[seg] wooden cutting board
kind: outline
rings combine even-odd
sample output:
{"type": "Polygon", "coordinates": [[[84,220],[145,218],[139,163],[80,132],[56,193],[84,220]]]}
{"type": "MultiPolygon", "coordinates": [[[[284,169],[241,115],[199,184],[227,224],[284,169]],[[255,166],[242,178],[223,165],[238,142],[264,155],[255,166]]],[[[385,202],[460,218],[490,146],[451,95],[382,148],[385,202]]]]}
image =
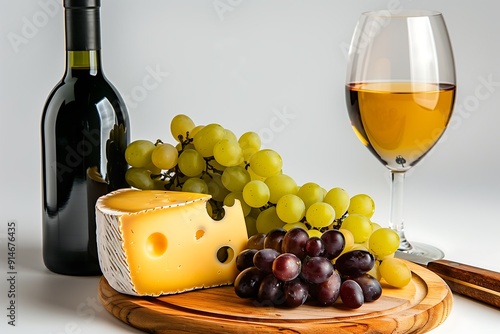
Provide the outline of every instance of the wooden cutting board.
{"type": "Polygon", "coordinates": [[[355,310],[344,308],[340,302],[330,307],[322,307],[307,303],[295,309],[257,306],[255,301],[237,297],[232,286],[227,286],[153,298],[149,297],[137,297],[121,294],[111,288],[105,278],[101,278],[98,288],[99,298],[106,309],[117,318],[135,328],[152,333],[188,333],[219,334],[291,333],[317,334],[332,333],[424,333],[440,325],[448,316],[452,307],[452,293],[444,281],[432,272],[418,265],[408,263],[413,273],[413,282],[403,289],[395,289],[383,284],[383,296],[373,303],[366,303],[360,308],[355,310]]]}

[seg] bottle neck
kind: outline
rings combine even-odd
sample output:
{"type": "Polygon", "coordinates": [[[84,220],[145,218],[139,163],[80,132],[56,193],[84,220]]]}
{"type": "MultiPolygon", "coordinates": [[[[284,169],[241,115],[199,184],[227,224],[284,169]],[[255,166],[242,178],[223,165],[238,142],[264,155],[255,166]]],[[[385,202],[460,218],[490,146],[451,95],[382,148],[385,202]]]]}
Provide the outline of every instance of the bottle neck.
{"type": "Polygon", "coordinates": [[[67,67],[66,65],[68,75],[74,75],[78,73],[95,76],[101,72],[101,65],[100,50],[89,50],[87,51],[67,51],[67,67]]]}
{"type": "Polygon", "coordinates": [[[67,74],[71,75],[77,73],[94,75],[98,74],[101,67],[100,48],[101,50],[100,25],[100,1],[87,1],[86,5],[82,6],[81,2],[65,0],[65,30],[67,61],[67,74]]]}

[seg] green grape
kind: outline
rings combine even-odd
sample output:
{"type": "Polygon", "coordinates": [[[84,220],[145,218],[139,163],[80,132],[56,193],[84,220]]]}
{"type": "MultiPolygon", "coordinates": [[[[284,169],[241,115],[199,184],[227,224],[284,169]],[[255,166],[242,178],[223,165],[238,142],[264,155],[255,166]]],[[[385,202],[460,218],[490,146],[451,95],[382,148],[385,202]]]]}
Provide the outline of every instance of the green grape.
{"type": "Polygon", "coordinates": [[[372,198],[365,194],[359,194],[354,196],[350,199],[350,203],[348,209],[348,214],[360,214],[365,216],[371,218],[374,213],[375,209],[375,204],[372,198]]]}
{"type": "Polygon", "coordinates": [[[207,179],[204,180],[207,184],[208,190],[208,194],[210,194],[214,200],[218,202],[222,202],[227,195],[228,195],[230,191],[226,189],[223,185],[221,180],[221,176],[218,174],[210,174],[210,176],[207,181],[207,179]]]}
{"type": "Polygon", "coordinates": [[[207,201],[206,203],[206,207],[207,213],[212,219],[215,219],[217,215],[214,212],[214,206],[212,202],[211,201],[207,201]]]}
{"type": "Polygon", "coordinates": [[[269,149],[264,149],[256,152],[250,157],[249,163],[253,171],[258,175],[264,177],[268,177],[279,174],[281,172],[283,163],[280,155],[276,151],[269,149]]]}
{"type": "Polygon", "coordinates": [[[372,233],[372,229],[370,220],[366,216],[358,214],[349,214],[344,220],[341,227],[348,230],[353,234],[355,243],[361,244],[367,241],[372,233]]]}
{"type": "Polygon", "coordinates": [[[240,146],[236,140],[228,139],[223,139],[216,143],[213,149],[213,155],[216,161],[223,166],[227,167],[240,165],[243,161],[243,155],[242,150],[240,146]]]}
{"type": "Polygon", "coordinates": [[[219,163],[214,159],[210,159],[208,163],[214,173],[218,173],[221,174],[226,168],[226,166],[224,166],[219,163]]]}
{"type": "MultiPolygon", "coordinates": [[[[176,141],[180,142],[186,139],[187,133],[192,131],[195,126],[194,122],[188,116],[181,114],[174,116],[171,122],[170,127],[171,133],[173,137],[174,137],[176,141]]],[[[190,135],[191,139],[192,137],[191,133],[190,135]]]]}
{"type": "Polygon", "coordinates": [[[360,250],[364,251],[369,252],[369,250],[366,245],[365,243],[359,244],[360,243],[355,243],[353,247],[352,246],[351,250],[360,250]]]}
{"type": "Polygon", "coordinates": [[[320,231],[316,229],[311,229],[307,230],[307,231],[310,239],[311,238],[316,237],[321,238],[321,237],[323,233],[320,231]]]}
{"type": "Polygon", "coordinates": [[[256,180],[265,181],[266,179],[266,177],[263,177],[258,175],[254,172],[250,166],[248,166],[247,170],[249,173],[251,177],[251,180],[256,180]]]}
{"type": "Polygon", "coordinates": [[[219,141],[223,139],[226,134],[225,129],[221,126],[217,124],[213,123],[205,126],[194,136],[193,141],[195,148],[203,157],[209,157],[213,156],[214,147],[219,141]]]}
{"type": "Polygon", "coordinates": [[[261,140],[259,135],[255,132],[250,131],[243,134],[242,134],[238,140],[238,141],[242,148],[244,148],[251,147],[256,149],[260,149],[261,144],[261,140]]]}
{"type": "Polygon", "coordinates": [[[231,167],[227,167],[222,174],[221,181],[225,188],[232,192],[242,192],[244,187],[250,180],[250,176],[247,170],[240,166],[233,166],[231,167]]]}
{"type": "Polygon", "coordinates": [[[297,195],[303,200],[307,210],[307,208],[308,208],[314,203],[323,201],[324,195],[323,190],[318,184],[311,182],[304,184],[298,189],[297,195]]]}
{"type": "Polygon", "coordinates": [[[159,174],[161,173],[161,169],[157,167],[152,163],[154,162],[151,162],[151,163],[144,167],[142,167],[150,171],[152,175],[153,174],[159,174]]]}
{"type": "Polygon", "coordinates": [[[187,180],[186,180],[182,186],[182,191],[184,192],[199,193],[207,194],[208,192],[208,188],[207,183],[203,180],[199,178],[194,177],[187,180]]]}
{"type": "Polygon", "coordinates": [[[400,237],[396,232],[389,228],[379,228],[372,233],[369,238],[369,249],[375,256],[380,257],[384,257],[394,253],[398,248],[400,244],[400,237]]]}
{"type": "Polygon", "coordinates": [[[371,223],[372,229],[372,233],[377,230],[381,228],[383,228],[377,223],[372,221],[371,223]]]}
{"type": "Polygon", "coordinates": [[[127,170],[125,176],[126,182],[132,187],[144,190],[154,190],[156,185],[155,182],[151,177],[151,172],[144,168],[140,168],[132,167],[127,170]]]}
{"type": "Polygon", "coordinates": [[[379,281],[380,281],[382,277],[381,276],[379,268],[380,263],[379,261],[375,261],[374,266],[367,274],[370,275],[375,278],[379,281]]]}
{"type": "Polygon", "coordinates": [[[250,157],[255,153],[260,150],[261,145],[261,141],[260,137],[257,133],[253,132],[250,131],[250,132],[243,133],[238,140],[238,144],[239,143],[243,151],[244,160],[249,162],[250,157]]]}
{"type": "Polygon", "coordinates": [[[258,208],[263,206],[267,204],[269,200],[270,196],[270,192],[268,187],[263,181],[257,180],[252,180],[245,185],[242,192],[244,200],[248,205],[254,208],[258,208]]]}
{"type": "Polygon", "coordinates": [[[341,188],[336,187],[329,190],[326,194],[323,200],[326,203],[330,204],[335,210],[336,214],[335,219],[340,219],[347,211],[349,206],[350,200],[349,194],[345,190],[341,188]]]}
{"type": "Polygon", "coordinates": [[[178,159],[178,165],[180,172],[189,177],[194,177],[198,176],[202,173],[205,168],[206,164],[203,158],[200,153],[195,150],[191,149],[185,149],[180,155],[178,159]]]}
{"type": "Polygon", "coordinates": [[[241,192],[231,192],[224,198],[223,203],[224,205],[230,207],[234,205],[236,199],[240,202],[244,216],[248,216],[249,215],[252,208],[245,203],[241,192]]]}
{"type": "Polygon", "coordinates": [[[252,208],[249,214],[250,215],[255,218],[257,218],[261,211],[259,208],[252,208]]]}
{"type": "Polygon", "coordinates": [[[267,234],[271,230],[279,228],[284,228],[285,224],[278,216],[276,212],[276,206],[271,206],[261,212],[257,218],[256,222],[256,226],[258,233],[263,233],[267,234]]]}
{"type": "Polygon", "coordinates": [[[165,190],[169,189],[170,186],[168,181],[167,180],[163,180],[158,178],[155,178],[153,179],[154,183],[154,189],[159,190],[165,190]]]}
{"type": "Polygon", "coordinates": [[[166,143],[160,144],[156,146],[152,152],[151,159],[152,163],[159,169],[168,170],[175,167],[178,161],[178,156],[179,154],[177,149],[173,145],[166,143]]]}
{"type": "Polygon", "coordinates": [[[349,251],[354,245],[355,244],[354,237],[351,231],[344,228],[340,228],[339,231],[343,234],[345,241],[344,252],[349,251]]]}
{"type": "Polygon", "coordinates": [[[148,166],[151,162],[151,154],[155,147],[154,143],[150,141],[146,140],[136,140],[128,145],[125,151],[125,157],[126,161],[130,166],[135,167],[144,167],[148,166]]]}
{"type": "Polygon", "coordinates": [[[389,258],[393,258],[395,257],[395,253],[393,253],[383,256],[376,256],[376,259],[380,261],[384,261],[382,260],[389,258]]]}
{"type": "Polygon", "coordinates": [[[256,218],[250,215],[246,215],[248,216],[245,216],[245,220],[247,231],[247,233],[248,237],[249,237],[258,233],[256,225],[256,218]]]}
{"type": "Polygon", "coordinates": [[[333,207],[327,203],[321,202],[316,202],[311,205],[307,210],[306,215],[306,221],[312,226],[317,228],[321,228],[329,226],[333,222],[335,218],[335,211],[333,207]]]}
{"type": "Polygon", "coordinates": [[[307,231],[308,231],[308,229],[304,222],[295,222],[293,223],[288,223],[283,226],[283,228],[287,231],[288,231],[294,228],[301,228],[307,231]]]}
{"type": "MultiPolygon", "coordinates": [[[[196,126],[191,130],[189,134],[190,136],[190,138],[194,138],[194,136],[205,126],[203,125],[200,125],[196,126]]],[[[193,146],[194,148],[194,145],[193,146]]]]}
{"type": "Polygon", "coordinates": [[[297,190],[297,185],[293,178],[285,174],[278,174],[266,178],[264,182],[268,187],[270,191],[270,197],[269,201],[275,205],[281,197],[287,194],[297,194],[298,188],[297,190]]]}
{"type": "Polygon", "coordinates": [[[293,223],[298,222],[304,217],[305,213],[305,205],[302,199],[296,195],[292,194],[286,194],[279,199],[276,206],[276,212],[279,218],[286,223],[293,223]]]}
{"type": "Polygon", "coordinates": [[[236,141],[237,143],[238,139],[237,136],[230,130],[228,129],[224,129],[224,137],[223,139],[231,140],[232,141],[236,141]]]}
{"type": "Polygon", "coordinates": [[[407,264],[400,259],[396,258],[388,258],[383,260],[379,267],[380,274],[383,279],[390,285],[399,288],[403,288],[411,282],[412,277],[412,273],[407,264]]]}

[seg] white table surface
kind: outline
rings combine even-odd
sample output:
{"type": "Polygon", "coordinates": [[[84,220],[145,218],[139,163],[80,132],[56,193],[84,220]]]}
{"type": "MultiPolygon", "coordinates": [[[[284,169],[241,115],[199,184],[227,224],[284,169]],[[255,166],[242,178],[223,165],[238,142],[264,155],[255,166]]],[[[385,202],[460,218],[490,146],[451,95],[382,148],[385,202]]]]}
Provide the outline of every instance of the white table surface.
{"type": "MultiPolygon", "coordinates": [[[[98,300],[97,295],[98,277],[72,277],[53,274],[44,267],[41,257],[41,242],[34,233],[29,236],[21,230],[24,218],[16,220],[20,231],[18,234],[18,247],[16,251],[16,294],[16,327],[7,325],[8,320],[4,315],[0,324],[0,333],[7,333],[135,333],[139,331],[123,323],[105,310],[98,300]]],[[[462,220],[454,218],[454,222],[459,228],[447,233],[447,237],[440,238],[440,227],[434,229],[431,236],[418,240],[441,241],[436,243],[445,250],[447,258],[487,268],[493,270],[500,271],[497,240],[499,233],[498,227],[488,233],[483,234],[475,229],[462,228],[466,222],[466,216],[462,220]],[[480,239],[482,243],[473,243],[480,247],[469,251],[463,243],[469,240],[480,239]]],[[[453,294],[454,301],[452,311],[444,323],[431,333],[496,333],[500,325],[500,310],[462,296],[453,294]]],[[[496,219],[493,211],[498,210],[487,205],[479,208],[475,221],[478,226],[483,219],[496,219]]],[[[6,279],[2,279],[0,286],[0,302],[2,313],[6,315],[8,303],[6,279]]],[[[5,235],[3,235],[1,247],[3,277],[7,276],[5,267],[6,245],[5,235]]],[[[446,201],[441,200],[427,205],[431,210],[441,205],[452,205],[446,201]]],[[[420,229],[411,228],[415,235],[426,236],[420,229]]],[[[432,220],[442,218],[440,214],[434,214],[432,220]]],[[[30,214],[31,218],[35,220],[36,214],[30,214]]]]}

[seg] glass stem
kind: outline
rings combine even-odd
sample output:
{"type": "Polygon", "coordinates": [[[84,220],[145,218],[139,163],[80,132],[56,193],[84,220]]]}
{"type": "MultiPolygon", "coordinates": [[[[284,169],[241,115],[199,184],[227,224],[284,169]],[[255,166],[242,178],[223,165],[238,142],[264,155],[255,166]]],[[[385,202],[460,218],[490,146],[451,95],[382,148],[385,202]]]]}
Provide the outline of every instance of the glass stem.
{"type": "Polygon", "coordinates": [[[411,251],[413,248],[406,238],[404,233],[403,204],[404,186],[405,172],[391,171],[391,197],[390,216],[389,227],[397,232],[400,238],[400,245],[398,250],[403,251],[411,251]]]}

